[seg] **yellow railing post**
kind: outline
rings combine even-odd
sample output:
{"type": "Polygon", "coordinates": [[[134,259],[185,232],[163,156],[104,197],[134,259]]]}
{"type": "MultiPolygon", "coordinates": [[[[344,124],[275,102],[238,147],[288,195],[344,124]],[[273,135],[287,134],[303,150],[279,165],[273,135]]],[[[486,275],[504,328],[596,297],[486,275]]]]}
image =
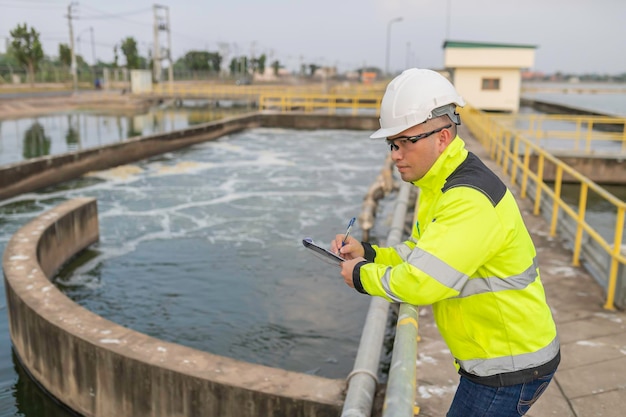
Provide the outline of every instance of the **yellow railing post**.
{"type": "Polygon", "coordinates": [[[538,165],[536,185],[535,201],[533,213],[538,216],[540,212],[541,194],[541,189],[543,185],[544,156],[541,152],[538,156],[538,165]]]}
{"type": "Polygon", "coordinates": [[[579,143],[581,135],[581,128],[582,120],[579,116],[576,119],[576,127],[574,139],[574,150],[579,150],[579,143]]]}
{"type": "Polygon", "coordinates": [[[586,138],[585,151],[588,153],[591,147],[592,134],[593,124],[593,119],[589,119],[588,124],[588,128],[586,138]]]}
{"type": "Polygon", "coordinates": [[[509,162],[511,156],[510,149],[511,135],[511,131],[507,129],[504,133],[503,144],[503,156],[504,160],[502,165],[504,174],[506,175],[508,174],[508,170],[509,162]]]}
{"type": "Polygon", "coordinates": [[[580,266],[580,255],[582,243],[583,227],[583,223],[585,219],[586,208],[588,191],[588,187],[587,183],[582,183],[581,186],[579,198],[578,212],[577,223],[577,227],[575,239],[574,243],[573,264],[575,266],[580,266]]]}
{"type": "Polygon", "coordinates": [[[622,124],[623,128],[621,140],[622,146],[622,152],[625,152],[626,150],[626,118],[622,119],[622,124]]]}
{"type": "Polygon", "coordinates": [[[625,210],[624,206],[619,206],[617,213],[616,226],[613,246],[612,257],[607,290],[607,299],[604,308],[611,310],[615,310],[614,302],[615,294],[615,290],[617,282],[617,275],[619,267],[618,257],[621,255],[621,247],[623,235],[625,210]]]}
{"type": "Polygon", "coordinates": [[[530,163],[530,159],[531,153],[529,149],[527,144],[524,151],[524,161],[522,174],[523,176],[521,188],[521,194],[522,198],[525,198],[526,196],[527,185],[530,168],[529,169],[530,163]]]}
{"type": "Polygon", "coordinates": [[[550,232],[550,236],[555,236],[556,232],[556,228],[558,220],[559,208],[561,201],[560,197],[561,193],[563,170],[562,166],[559,164],[556,168],[555,188],[552,208],[552,212],[550,232]]]}
{"type": "Polygon", "coordinates": [[[514,134],[513,144],[514,148],[513,151],[512,166],[511,183],[516,184],[517,173],[518,169],[518,164],[520,163],[519,156],[519,136],[518,134],[514,134]]]}
{"type": "Polygon", "coordinates": [[[502,159],[503,157],[502,152],[503,130],[503,129],[499,127],[495,130],[496,134],[496,141],[495,139],[496,147],[496,161],[499,166],[502,166],[502,159]]]}

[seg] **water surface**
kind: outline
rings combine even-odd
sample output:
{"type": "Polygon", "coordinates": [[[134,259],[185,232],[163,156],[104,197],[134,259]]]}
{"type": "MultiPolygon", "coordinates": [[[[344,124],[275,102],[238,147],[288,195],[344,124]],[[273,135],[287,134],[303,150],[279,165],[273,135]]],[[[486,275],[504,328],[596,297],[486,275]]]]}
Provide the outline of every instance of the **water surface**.
{"type": "MultiPolygon", "coordinates": [[[[366,132],[333,130],[307,131],[265,129],[254,129],[141,162],[91,174],[74,181],[4,201],[0,206],[2,224],[0,251],[19,226],[61,202],[79,195],[98,198],[101,239],[54,279],[60,288],[77,303],[115,322],[156,337],[198,349],[251,362],[333,378],[344,378],[351,371],[370,299],[345,286],[336,267],[322,262],[301,245],[303,236],[311,236],[326,245],[335,234],[344,231],[349,219],[359,214],[363,197],[379,172],[387,152],[385,144],[369,140],[366,132]]],[[[3,299],[0,335],[2,376],[0,394],[3,403],[12,403],[0,416],[11,416],[23,407],[16,400],[24,383],[15,370],[8,337],[6,305],[3,299]]],[[[386,235],[385,216],[382,212],[374,237],[386,235]]],[[[41,415],[30,411],[23,414],[32,417],[41,415]]],[[[361,235],[357,226],[353,235],[361,235]]]]}

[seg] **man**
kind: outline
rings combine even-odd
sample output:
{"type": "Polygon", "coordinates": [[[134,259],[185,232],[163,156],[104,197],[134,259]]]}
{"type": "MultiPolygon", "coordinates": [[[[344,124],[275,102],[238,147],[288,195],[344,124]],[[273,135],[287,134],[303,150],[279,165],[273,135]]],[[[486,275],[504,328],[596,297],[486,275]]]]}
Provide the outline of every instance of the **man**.
{"type": "Polygon", "coordinates": [[[381,104],[380,128],[371,138],[386,138],[394,162],[402,179],[420,188],[417,221],[408,240],[394,247],[381,247],[360,242],[350,236],[342,247],[343,235],[337,235],[331,246],[332,251],[339,252],[348,261],[342,262],[341,273],[346,284],[362,293],[382,297],[391,302],[404,302],[416,305],[432,305],[435,321],[454,358],[461,379],[447,417],[503,417],[524,415],[547,387],[560,361],[560,348],[555,326],[540,278],[535,249],[513,196],[500,179],[473,154],[466,150],[464,142],[457,134],[460,117],[455,110],[466,103],[448,80],[436,72],[423,69],[408,69],[389,83],[381,104]]]}

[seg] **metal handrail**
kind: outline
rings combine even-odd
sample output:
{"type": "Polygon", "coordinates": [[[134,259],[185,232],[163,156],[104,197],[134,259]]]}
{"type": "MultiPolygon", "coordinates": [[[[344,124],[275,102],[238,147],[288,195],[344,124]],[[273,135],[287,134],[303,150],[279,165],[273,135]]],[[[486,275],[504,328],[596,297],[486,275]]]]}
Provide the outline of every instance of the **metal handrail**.
{"type": "MultiPolygon", "coordinates": [[[[418,351],[417,347],[418,335],[418,306],[401,302],[399,310],[392,355],[383,410],[383,417],[412,417],[420,411],[415,404],[417,373],[416,363],[418,351]]],[[[394,214],[394,221],[388,242],[389,246],[401,243],[408,206],[400,207],[399,203],[394,214]]],[[[408,183],[402,183],[399,193],[398,200],[408,202],[410,191],[412,185],[408,183]]]]}
{"type": "MultiPolygon", "coordinates": [[[[348,376],[348,387],[341,417],[367,417],[371,415],[376,385],[378,381],[377,376],[381,350],[386,326],[388,311],[390,304],[384,299],[377,297],[372,297],[357,354],[353,371],[348,376]]],[[[410,194],[410,184],[403,183],[398,194],[391,227],[387,240],[387,245],[391,246],[401,242],[410,194]]],[[[401,358],[397,358],[395,343],[392,361],[392,367],[389,374],[389,380],[396,380],[397,376],[393,364],[400,360],[404,363],[412,363],[414,375],[411,380],[415,381],[415,363],[417,356],[416,352],[412,357],[401,358]]],[[[415,395],[415,382],[413,382],[413,390],[411,398],[415,395]]],[[[396,395],[405,395],[404,390],[396,395]]],[[[395,416],[409,415],[402,413],[395,416]]],[[[401,375],[409,379],[409,375],[401,375]]],[[[414,328],[417,330],[417,321],[414,328]]],[[[413,408],[411,405],[411,417],[413,408]]],[[[416,339],[412,339],[415,344],[416,339]]]]}
{"type": "MultiPolygon", "coordinates": [[[[532,139],[539,145],[542,139],[574,141],[574,150],[581,152],[595,152],[591,148],[592,142],[607,141],[622,142],[621,151],[626,152],[626,130],[622,129],[626,122],[626,118],[620,117],[584,115],[524,114],[516,114],[514,115],[492,115],[493,119],[500,121],[502,125],[511,126],[511,129],[526,136],[527,138],[532,139]],[[571,129],[564,129],[553,126],[565,124],[571,129]],[[600,132],[595,129],[602,125],[604,131],[600,132]],[[580,148],[581,143],[585,144],[584,149],[580,148]]],[[[571,150],[571,146],[566,149],[571,150]]]]}
{"type": "Polygon", "coordinates": [[[275,85],[269,84],[265,85],[261,84],[253,85],[236,85],[193,82],[179,82],[177,83],[168,83],[158,84],[153,86],[152,93],[158,95],[170,95],[182,97],[220,97],[243,96],[257,96],[263,94],[277,95],[310,93],[327,94],[371,96],[376,96],[380,99],[382,89],[379,85],[366,85],[355,84],[332,86],[328,86],[322,83],[295,85],[275,85]]]}
{"type": "Polygon", "coordinates": [[[505,175],[509,175],[513,184],[517,184],[519,172],[522,177],[519,181],[522,198],[526,197],[529,180],[535,183],[534,208],[534,215],[540,214],[541,201],[544,194],[552,199],[549,216],[550,220],[550,235],[554,237],[560,213],[563,212],[575,222],[576,228],[573,245],[573,266],[579,266],[582,252],[583,233],[585,233],[603,249],[610,258],[610,264],[607,271],[607,293],[604,308],[614,310],[615,293],[617,285],[618,271],[626,265],[626,256],[622,251],[624,232],[624,219],[626,211],[626,203],[610,193],[554,156],[508,124],[502,121],[506,118],[492,116],[467,106],[461,112],[464,122],[476,138],[490,153],[491,158],[502,167],[505,175]],[[588,194],[590,190],[614,207],[616,212],[615,228],[612,243],[607,242],[585,219],[588,194]],[[580,184],[578,209],[574,209],[562,199],[560,194],[565,172],[571,180],[580,184]],[[556,177],[553,188],[543,180],[544,169],[547,162],[556,167],[556,177]],[[528,160],[532,154],[538,157],[537,173],[530,169],[528,160]]]}
{"type": "Polygon", "coordinates": [[[283,112],[289,112],[295,110],[308,112],[312,112],[322,110],[327,110],[329,114],[336,114],[338,109],[352,109],[352,114],[356,114],[362,110],[366,110],[377,112],[380,107],[381,100],[380,95],[374,95],[370,93],[346,93],[342,94],[336,93],[331,94],[309,93],[280,93],[276,94],[264,93],[259,96],[259,101],[258,105],[260,110],[277,110],[283,112]]]}

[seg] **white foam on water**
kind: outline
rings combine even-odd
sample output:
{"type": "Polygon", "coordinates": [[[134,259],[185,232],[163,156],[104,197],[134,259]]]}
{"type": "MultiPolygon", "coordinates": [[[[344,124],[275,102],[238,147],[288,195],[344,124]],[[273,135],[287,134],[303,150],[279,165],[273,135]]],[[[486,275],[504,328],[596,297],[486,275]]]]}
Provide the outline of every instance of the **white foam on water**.
{"type": "Polygon", "coordinates": [[[143,169],[136,165],[122,165],[110,169],[99,171],[90,172],[84,175],[87,177],[94,177],[110,181],[121,182],[127,182],[133,180],[140,174],[143,172],[143,169]]]}

